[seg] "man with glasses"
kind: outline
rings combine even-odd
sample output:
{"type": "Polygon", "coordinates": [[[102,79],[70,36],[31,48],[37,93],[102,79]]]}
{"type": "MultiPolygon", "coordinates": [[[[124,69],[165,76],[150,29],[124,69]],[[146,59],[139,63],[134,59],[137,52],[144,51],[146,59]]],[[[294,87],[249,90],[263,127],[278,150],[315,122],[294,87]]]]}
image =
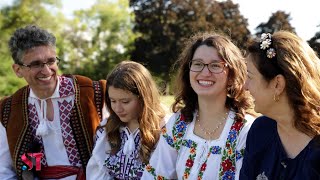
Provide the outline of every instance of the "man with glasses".
{"type": "Polygon", "coordinates": [[[0,101],[0,142],[1,146],[0,151],[0,180],[11,179],[65,179],[69,180],[80,179],[85,179],[84,172],[92,151],[93,145],[93,138],[95,130],[103,117],[108,113],[103,113],[104,105],[105,80],[93,81],[86,77],[81,76],[63,75],[58,75],[58,65],[60,60],[57,56],[56,51],[56,38],[49,32],[36,26],[26,26],[15,31],[9,42],[9,46],[14,63],[12,67],[16,75],[20,78],[24,78],[28,85],[20,89],[11,96],[5,98],[0,101]]]}

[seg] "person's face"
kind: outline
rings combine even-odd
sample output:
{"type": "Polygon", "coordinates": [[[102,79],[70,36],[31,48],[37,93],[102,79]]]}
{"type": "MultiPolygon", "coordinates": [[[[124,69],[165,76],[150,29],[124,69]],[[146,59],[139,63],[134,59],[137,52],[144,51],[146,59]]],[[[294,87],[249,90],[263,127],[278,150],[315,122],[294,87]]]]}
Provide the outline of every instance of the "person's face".
{"type": "Polygon", "coordinates": [[[108,90],[109,98],[111,103],[111,107],[112,109],[120,119],[121,121],[125,123],[138,122],[138,119],[141,113],[142,109],[140,101],[138,97],[132,93],[119,88],[115,88],[111,85],[108,90]]]}
{"type": "Polygon", "coordinates": [[[226,90],[227,85],[228,69],[227,67],[222,67],[221,72],[217,73],[213,73],[211,69],[216,68],[220,66],[225,64],[219,64],[219,63],[224,62],[218,55],[218,53],[216,49],[212,47],[210,47],[206,45],[200,45],[196,50],[193,56],[192,62],[196,62],[194,61],[201,62],[207,64],[214,63],[218,63],[217,65],[210,65],[204,66],[204,68],[199,72],[189,71],[190,78],[190,82],[191,86],[195,92],[196,92],[199,97],[204,96],[226,96],[227,91],[226,90]],[[208,67],[210,66],[211,72],[210,71],[208,67]]]}
{"type": "MultiPolygon", "coordinates": [[[[13,69],[18,77],[23,77],[26,81],[30,87],[35,93],[35,94],[41,98],[45,98],[51,96],[55,89],[57,82],[57,75],[58,67],[57,63],[52,63],[51,65],[47,64],[40,68],[27,67],[22,65],[17,64],[13,64],[13,69]]],[[[50,46],[39,46],[28,50],[24,54],[22,58],[21,63],[25,65],[32,65],[41,63],[45,63],[56,60],[56,55],[55,48],[50,46]]]]}
{"type": "Polygon", "coordinates": [[[249,56],[246,58],[247,64],[247,77],[245,85],[245,89],[249,91],[252,96],[253,96],[255,105],[254,110],[259,113],[265,114],[273,105],[273,101],[274,103],[273,97],[274,91],[269,87],[269,83],[265,80],[256,67],[253,63],[252,60],[253,56],[249,56]]]}

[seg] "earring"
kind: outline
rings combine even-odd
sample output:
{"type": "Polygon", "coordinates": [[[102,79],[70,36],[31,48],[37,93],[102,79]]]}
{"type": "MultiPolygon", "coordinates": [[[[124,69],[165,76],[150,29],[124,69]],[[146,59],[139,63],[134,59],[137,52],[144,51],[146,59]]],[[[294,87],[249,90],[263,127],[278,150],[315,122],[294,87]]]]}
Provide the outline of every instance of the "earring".
{"type": "Polygon", "coordinates": [[[280,96],[276,94],[274,94],[273,100],[276,102],[278,102],[280,98],[280,96]]]}

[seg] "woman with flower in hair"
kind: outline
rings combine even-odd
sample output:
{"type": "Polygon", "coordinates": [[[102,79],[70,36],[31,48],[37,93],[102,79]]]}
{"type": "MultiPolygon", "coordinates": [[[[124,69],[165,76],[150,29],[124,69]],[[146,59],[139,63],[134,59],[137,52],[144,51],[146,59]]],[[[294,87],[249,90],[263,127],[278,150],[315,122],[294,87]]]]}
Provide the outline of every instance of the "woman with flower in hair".
{"type": "Polygon", "coordinates": [[[245,82],[246,70],[245,62],[241,52],[227,37],[216,33],[198,33],[189,39],[178,61],[179,70],[177,76],[175,101],[172,108],[174,113],[167,124],[162,130],[162,134],[156,149],[151,157],[150,162],[146,167],[142,179],[148,180],[153,179],[186,179],[190,180],[211,179],[238,179],[247,133],[254,118],[245,112],[251,107],[251,102],[243,87],[245,82]]]}
{"type": "Polygon", "coordinates": [[[253,41],[248,48],[247,65],[248,77],[245,88],[250,91],[255,101],[255,111],[264,115],[255,120],[248,134],[247,142],[244,160],[240,176],[240,179],[246,180],[251,179],[264,180],[282,179],[299,180],[303,179],[312,180],[320,178],[320,148],[319,144],[320,122],[320,116],[319,112],[320,102],[320,60],[310,46],[300,38],[294,34],[286,31],[280,31],[273,34],[262,34],[260,41],[253,41]]]}
{"type": "Polygon", "coordinates": [[[110,113],[110,117],[102,124],[103,130],[97,132],[98,138],[91,157],[88,163],[87,170],[87,180],[93,180],[125,179],[136,180],[141,178],[145,164],[147,164],[151,154],[160,136],[160,126],[165,124],[164,120],[165,112],[160,102],[160,95],[149,71],[141,64],[131,61],[123,61],[115,67],[111,73],[107,76],[106,99],[107,107],[110,113]]]}

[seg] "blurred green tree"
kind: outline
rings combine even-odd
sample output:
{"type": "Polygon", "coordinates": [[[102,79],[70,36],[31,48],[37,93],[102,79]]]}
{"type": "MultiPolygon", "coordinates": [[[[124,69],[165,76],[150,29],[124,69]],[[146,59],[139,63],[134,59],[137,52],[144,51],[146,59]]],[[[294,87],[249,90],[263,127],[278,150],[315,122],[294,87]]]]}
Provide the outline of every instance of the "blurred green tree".
{"type": "MultiPolygon", "coordinates": [[[[309,45],[316,51],[319,57],[320,57],[320,31],[319,31],[317,32],[316,32],[314,36],[308,41],[309,45]]],[[[318,26],[320,26],[319,24],[318,26]]]]}
{"type": "Polygon", "coordinates": [[[105,79],[108,73],[114,66],[114,65],[123,60],[130,59],[128,51],[131,51],[133,47],[133,41],[135,37],[132,31],[133,26],[132,21],[133,17],[129,8],[129,2],[126,0],[99,0],[90,9],[76,11],[74,17],[63,30],[63,41],[65,45],[62,53],[64,61],[61,67],[64,73],[79,74],[85,75],[94,79],[105,79]]]}
{"type": "Polygon", "coordinates": [[[261,23],[256,29],[256,34],[255,34],[258,38],[263,33],[268,33],[266,32],[273,33],[280,30],[285,30],[290,31],[294,33],[296,33],[295,30],[295,28],[291,26],[290,21],[293,19],[290,17],[290,13],[288,14],[283,11],[278,11],[274,13],[273,13],[269,19],[268,22],[264,23],[261,23]]]}
{"type": "Polygon", "coordinates": [[[168,91],[168,84],[172,75],[170,71],[180,52],[185,39],[194,33],[200,31],[211,31],[213,30],[222,32],[231,36],[232,39],[240,46],[244,45],[251,34],[247,28],[248,24],[246,19],[240,14],[238,5],[229,0],[221,2],[213,0],[147,0],[130,0],[130,5],[135,14],[135,22],[134,31],[140,34],[135,41],[135,48],[130,55],[134,61],[142,62],[151,70],[153,74],[164,80],[162,90],[168,91]]]}

